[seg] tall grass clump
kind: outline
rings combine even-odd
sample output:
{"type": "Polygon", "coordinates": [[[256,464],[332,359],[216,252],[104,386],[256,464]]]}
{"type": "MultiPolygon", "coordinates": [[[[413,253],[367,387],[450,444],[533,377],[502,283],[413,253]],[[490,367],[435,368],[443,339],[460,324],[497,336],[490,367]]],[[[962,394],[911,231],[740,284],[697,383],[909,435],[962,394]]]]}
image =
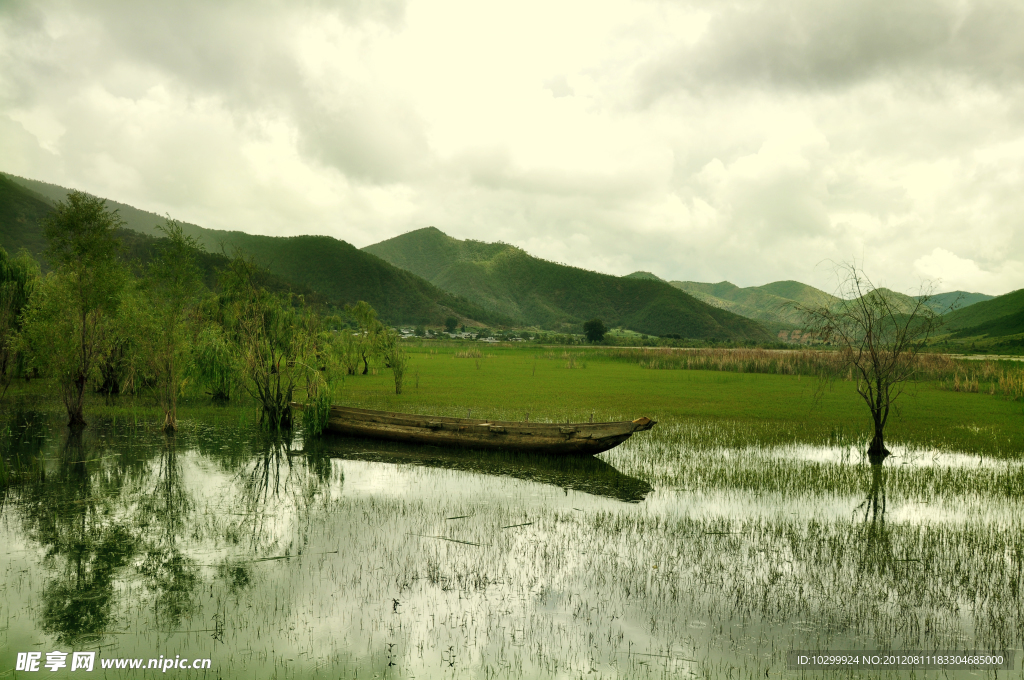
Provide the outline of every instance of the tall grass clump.
{"type": "Polygon", "coordinates": [[[959,392],[998,394],[1009,400],[1018,401],[1024,399],[1024,368],[1012,366],[1007,369],[1001,368],[991,361],[977,362],[959,361],[952,375],[940,380],[939,385],[942,389],[959,392]]]}

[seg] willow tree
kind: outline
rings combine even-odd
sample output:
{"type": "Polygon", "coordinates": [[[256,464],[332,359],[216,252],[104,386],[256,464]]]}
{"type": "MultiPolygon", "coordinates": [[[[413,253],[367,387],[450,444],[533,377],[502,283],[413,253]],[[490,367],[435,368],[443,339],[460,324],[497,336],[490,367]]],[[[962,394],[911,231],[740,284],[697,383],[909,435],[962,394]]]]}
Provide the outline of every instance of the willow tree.
{"type": "Polygon", "coordinates": [[[265,272],[252,261],[243,257],[236,257],[229,263],[222,278],[226,306],[225,317],[238,354],[245,391],[260,404],[260,423],[271,430],[292,427],[292,403],[296,389],[307,372],[307,356],[310,346],[301,315],[294,305],[295,299],[281,296],[267,289],[264,284],[265,272]]]}
{"type": "Polygon", "coordinates": [[[384,327],[376,335],[375,352],[380,358],[384,365],[392,371],[393,375],[396,395],[402,394],[404,377],[408,364],[408,357],[400,342],[400,335],[393,329],[384,327]]]}
{"type": "Polygon", "coordinates": [[[118,258],[122,245],[117,233],[123,222],[115,211],[106,210],[105,201],[73,190],[43,221],[43,231],[48,244],[44,254],[54,270],[43,282],[36,297],[25,313],[22,337],[34,360],[58,386],[71,426],[84,426],[84,394],[88,383],[109,349],[113,321],[127,275],[118,258]]]}
{"type": "Polygon", "coordinates": [[[345,372],[345,348],[341,338],[324,326],[324,320],[319,315],[310,313],[303,316],[304,336],[303,355],[296,358],[296,366],[301,369],[302,381],[302,390],[305,396],[302,409],[302,419],[305,432],[307,436],[320,434],[328,428],[331,402],[338,380],[345,372]]]}
{"type": "Polygon", "coordinates": [[[360,333],[357,337],[357,352],[363,363],[362,375],[369,374],[369,360],[377,352],[381,333],[386,329],[378,319],[376,310],[364,301],[360,301],[345,310],[354,318],[358,325],[360,333]]]}
{"type": "Polygon", "coordinates": [[[22,313],[28,305],[39,278],[39,265],[23,250],[15,258],[10,258],[5,250],[0,246],[0,399],[4,396],[21,358],[17,350],[16,338],[22,327],[22,313]]]}
{"type": "Polygon", "coordinates": [[[357,336],[351,329],[343,328],[338,333],[338,337],[335,345],[341,365],[346,375],[355,375],[362,357],[362,343],[361,336],[357,336]]]}
{"type": "Polygon", "coordinates": [[[219,323],[206,321],[195,336],[186,371],[186,378],[190,383],[205,389],[215,402],[226,402],[230,400],[240,382],[239,359],[224,329],[219,323]]]}
{"type": "Polygon", "coordinates": [[[176,415],[177,400],[182,388],[184,370],[187,365],[191,336],[189,332],[198,306],[201,289],[200,272],[195,260],[201,248],[195,239],[184,234],[180,224],[169,219],[165,226],[158,227],[165,237],[158,245],[157,254],[150,263],[148,275],[149,293],[156,332],[151,339],[151,358],[157,385],[158,398],[165,414],[163,429],[167,432],[177,430],[176,415]]]}
{"type": "Polygon", "coordinates": [[[845,264],[838,267],[839,284],[835,298],[816,306],[796,306],[804,320],[804,328],[821,342],[838,347],[840,374],[852,374],[856,383],[856,390],[867,407],[873,422],[873,435],[867,451],[871,465],[881,465],[890,454],[885,445],[885,428],[893,408],[910,382],[916,379],[919,369],[918,354],[924,344],[942,324],[941,317],[928,306],[933,293],[928,288],[915,297],[899,295],[888,289],[876,287],[857,264],[845,264]]]}

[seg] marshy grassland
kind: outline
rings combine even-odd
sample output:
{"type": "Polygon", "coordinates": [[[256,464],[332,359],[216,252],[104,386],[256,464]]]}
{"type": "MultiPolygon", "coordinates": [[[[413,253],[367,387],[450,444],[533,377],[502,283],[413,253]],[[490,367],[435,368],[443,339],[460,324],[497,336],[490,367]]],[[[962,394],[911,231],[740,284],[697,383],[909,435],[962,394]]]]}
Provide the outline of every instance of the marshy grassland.
{"type": "MultiPolygon", "coordinates": [[[[752,678],[801,676],[785,668],[788,649],[1004,649],[1020,651],[1024,640],[1024,403],[1009,393],[950,389],[957,370],[1015,376],[1013,365],[937,370],[905,394],[888,430],[893,452],[878,479],[861,455],[870,436],[868,414],[847,380],[822,391],[814,370],[752,369],[746,356],[686,369],[677,358],[608,349],[423,344],[410,347],[405,391],[397,396],[387,372],[346,378],[334,399],[352,406],[517,420],[617,420],[648,415],[660,424],[595,459],[557,461],[334,438],[262,434],[250,405],[212,406],[198,396],[182,401],[177,435],[160,432],[161,410],[144,399],[89,403],[86,433],[78,438],[63,427],[59,406],[39,396],[36,384],[13,386],[3,407],[0,446],[8,477],[0,496],[0,675],[13,669],[19,651],[97,650],[101,657],[210,657],[217,677],[274,678],[752,678]],[[863,502],[876,479],[885,493],[884,509],[871,511],[863,502]]],[[[952,677],[987,677],[993,673],[958,671],[952,677]]],[[[918,672],[913,677],[949,677],[942,671],[918,672]]]]}
{"type": "MultiPolygon", "coordinates": [[[[859,445],[869,440],[870,418],[851,381],[841,378],[823,386],[817,377],[830,354],[809,351],[576,348],[540,348],[528,345],[466,349],[459,345],[444,347],[428,342],[409,350],[413,359],[407,375],[405,394],[393,395],[386,372],[347,380],[338,396],[351,406],[458,416],[472,409],[482,417],[519,420],[529,411],[532,420],[585,421],[594,413],[597,420],[624,420],[643,416],[701,424],[691,430],[699,440],[711,436],[718,444],[731,447],[768,446],[796,443],[823,445],[859,445]]],[[[907,394],[900,398],[887,431],[889,441],[917,448],[1013,457],[1024,451],[1024,391],[1000,390],[997,386],[1024,385],[1024,363],[955,361],[924,355],[923,381],[909,387],[907,394]],[[962,383],[978,389],[953,389],[958,374],[962,383]]]]}

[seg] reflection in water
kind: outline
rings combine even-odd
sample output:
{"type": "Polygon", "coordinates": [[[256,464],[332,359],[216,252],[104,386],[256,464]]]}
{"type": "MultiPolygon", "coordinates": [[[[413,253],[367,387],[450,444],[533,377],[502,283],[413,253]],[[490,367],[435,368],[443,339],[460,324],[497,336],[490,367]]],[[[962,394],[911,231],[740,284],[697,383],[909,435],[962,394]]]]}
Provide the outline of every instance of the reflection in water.
{"type": "Polygon", "coordinates": [[[625,475],[607,463],[595,457],[548,457],[517,453],[477,452],[354,438],[324,437],[306,443],[303,451],[315,465],[325,465],[323,461],[331,457],[372,462],[401,463],[508,477],[551,485],[631,503],[640,503],[652,489],[651,485],[642,480],[625,475]]]}
{"type": "Polygon", "coordinates": [[[235,429],[193,437],[95,426],[86,430],[61,428],[55,440],[46,414],[12,411],[0,442],[0,453],[12,478],[3,487],[3,501],[13,505],[27,539],[45,550],[46,580],[38,594],[42,602],[39,629],[64,646],[91,643],[118,632],[127,610],[142,597],[154,613],[148,626],[168,633],[197,626],[192,621],[203,614],[201,593],[220,580],[235,596],[253,586],[252,565],[261,560],[303,553],[302,524],[308,525],[333,490],[339,493],[343,480],[327,456],[291,457],[292,441],[263,434],[243,436],[235,429]],[[202,565],[195,553],[214,551],[230,546],[213,565],[202,565]],[[225,473],[212,478],[202,472],[204,457],[225,473]],[[210,482],[222,488],[211,507],[210,482]]]}
{"type": "Polygon", "coordinates": [[[858,570],[861,575],[868,575],[876,578],[888,574],[895,568],[896,560],[893,548],[891,532],[887,526],[883,516],[864,525],[861,538],[862,545],[861,552],[858,562],[858,570]]]}
{"type": "MultiPolygon", "coordinates": [[[[657,477],[659,491],[595,458],[551,460],[329,438],[304,443],[236,427],[193,423],[171,437],[151,428],[92,426],[83,436],[12,413],[9,434],[0,421],[0,448],[17,473],[0,518],[0,621],[7,621],[0,653],[0,675],[14,667],[17,650],[98,649],[103,657],[210,657],[218,677],[550,677],[757,676],[784,671],[782,640],[810,647],[954,648],[963,640],[1019,647],[1024,543],[1019,532],[1023,504],[990,479],[1019,480],[1015,467],[998,479],[957,465],[962,490],[953,500],[973,511],[936,522],[936,506],[907,499],[908,478],[923,488],[935,480],[933,469],[873,468],[869,486],[852,466],[836,468],[844,484],[822,488],[819,464],[778,466],[779,452],[714,459],[665,439],[657,466],[683,471],[657,477]]],[[[617,467],[645,477],[645,468],[619,450],[617,467]]]]}
{"type": "Polygon", "coordinates": [[[116,480],[107,486],[88,471],[93,448],[85,444],[82,429],[72,429],[65,432],[54,467],[44,470],[39,482],[26,488],[25,506],[30,510],[25,515],[26,530],[46,551],[46,560],[56,575],[47,581],[43,589],[42,629],[63,644],[74,644],[84,638],[94,637],[109,629],[115,592],[114,581],[117,570],[126,564],[135,551],[135,541],[128,523],[110,518],[109,497],[116,480]]]}
{"type": "Polygon", "coordinates": [[[137,526],[149,528],[145,535],[144,558],[139,570],[153,596],[155,618],[158,628],[166,630],[174,629],[193,612],[193,593],[200,584],[199,570],[195,561],[183,553],[181,543],[187,541],[185,534],[187,519],[194,511],[195,503],[184,481],[176,436],[170,434],[164,436],[163,444],[155,462],[156,470],[151,489],[143,493],[139,507],[137,526]]]}
{"type": "Polygon", "coordinates": [[[881,463],[872,463],[870,466],[872,475],[870,488],[864,501],[859,505],[855,511],[864,508],[864,522],[870,517],[872,521],[879,520],[884,521],[886,506],[886,491],[885,484],[887,476],[887,472],[881,463]]]}

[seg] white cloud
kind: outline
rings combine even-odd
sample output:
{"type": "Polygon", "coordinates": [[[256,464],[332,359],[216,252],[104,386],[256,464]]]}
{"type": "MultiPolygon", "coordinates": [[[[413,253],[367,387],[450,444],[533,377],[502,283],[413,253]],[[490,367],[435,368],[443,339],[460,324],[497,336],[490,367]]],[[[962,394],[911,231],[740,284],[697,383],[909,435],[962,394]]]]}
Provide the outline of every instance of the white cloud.
{"type": "Polygon", "coordinates": [[[959,288],[997,294],[1022,286],[1024,128],[1020,34],[1024,13],[1012,0],[841,3],[804,0],[717,2],[529,2],[504,6],[460,0],[393,2],[137,2],[43,0],[0,4],[0,151],[5,171],[78,188],[207,226],[275,234],[328,233],[360,246],[431,224],[457,237],[511,241],[542,257],[617,274],[644,268],[668,279],[731,280],[743,286],[790,278],[829,287],[827,261],[862,260],[873,276],[896,288],[913,289],[922,275],[959,288]]]}
{"type": "Polygon", "coordinates": [[[1024,262],[1013,260],[1002,261],[995,270],[986,270],[979,266],[974,260],[960,257],[946,249],[936,247],[932,252],[916,259],[913,264],[916,271],[926,278],[936,282],[938,290],[965,290],[969,292],[983,292],[987,290],[1010,290],[1021,287],[1024,276],[1024,262]]]}

